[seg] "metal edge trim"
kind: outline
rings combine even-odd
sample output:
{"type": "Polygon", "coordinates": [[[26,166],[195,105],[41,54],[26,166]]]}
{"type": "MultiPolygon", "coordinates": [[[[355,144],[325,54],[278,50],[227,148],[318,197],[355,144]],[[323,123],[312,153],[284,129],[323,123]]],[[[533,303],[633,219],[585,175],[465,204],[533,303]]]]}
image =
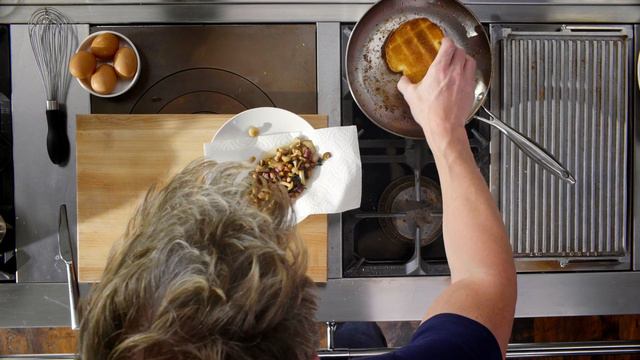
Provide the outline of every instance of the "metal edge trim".
{"type": "MultiPolygon", "coordinates": [[[[489,94],[490,98],[490,110],[500,116],[501,112],[500,105],[500,95],[502,90],[499,76],[501,69],[501,61],[498,49],[500,45],[501,35],[501,26],[491,24],[489,28],[489,37],[492,60],[492,87],[489,94]]],[[[500,172],[500,160],[501,133],[495,128],[491,127],[490,150],[490,190],[499,208],[501,199],[500,194],[501,175],[500,172]]]]}
{"type": "MultiPolygon", "coordinates": [[[[631,156],[632,172],[632,180],[630,186],[629,193],[632,199],[631,208],[632,220],[628,225],[632,227],[630,239],[631,241],[629,252],[633,256],[631,260],[632,264],[632,269],[636,271],[640,270],[640,194],[637,193],[640,188],[640,140],[640,127],[638,123],[640,111],[640,79],[633,78],[633,82],[638,81],[637,86],[633,86],[632,97],[633,103],[631,117],[631,134],[635,135],[631,138],[634,140],[633,149],[631,156]]],[[[633,69],[637,69],[639,78],[640,76],[640,55],[636,56],[640,51],[640,25],[635,25],[633,30],[634,38],[631,56],[635,58],[636,63],[633,69]]]]}
{"type": "MultiPolygon", "coordinates": [[[[617,341],[613,342],[599,341],[593,341],[591,342],[574,342],[552,343],[517,343],[509,344],[507,349],[506,358],[528,358],[548,356],[594,355],[621,354],[633,354],[640,353],[640,341],[617,341]]],[[[321,359],[344,358],[344,357],[355,358],[367,357],[386,354],[394,351],[397,348],[389,348],[385,349],[352,349],[320,350],[317,356],[321,359]]]]}
{"type": "MultiPolygon", "coordinates": [[[[341,65],[340,22],[318,22],[316,26],[317,32],[316,46],[317,68],[317,95],[318,113],[329,115],[329,126],[341,126],[341,91],[335,91],[341,88],[341,65]]],[[[328,214],[328,260],[328,278],[342,278],[342,220],[340,214],[328,214]]]]}
{"type": "MultiPolygon", "coordinates": [[[[79,23],[105,24],[182,23],[254,23],[331,21],[356,22],[374,3],[369,1],[332,1],[324,2],[305,0],[294,2],[281,1],[277,2],[258,1],[246,2],[228,0],[218,2],[162,3],[134,2],[112,3],[93,2],[80,4],[57,1],[49,3],[35,2],[0,5],[0,23],[26,23],[34,10],[43,5],[60,7],[70,18],[79,23]]],[[[637,10],[638,2],[623,2],[609,3],[604,1],[576,2],[549,1],[545,2],[487,2],[465,1],[465,5],[483,22],[503,22],[578,23],[584,22],[597,23],[640,23],[640,14],[637,10]]]]}

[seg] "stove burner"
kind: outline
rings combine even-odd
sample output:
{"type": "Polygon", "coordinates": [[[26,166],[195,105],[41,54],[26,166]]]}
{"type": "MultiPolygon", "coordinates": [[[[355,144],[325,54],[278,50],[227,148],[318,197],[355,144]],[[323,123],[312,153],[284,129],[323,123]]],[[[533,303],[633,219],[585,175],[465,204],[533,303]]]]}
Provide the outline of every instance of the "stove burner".
{"type": "Polygon", "coordinates": [[[383,213],[395,214],[399,216],[382,218],[378,219],[384,233],[393,240],[414,244],[416,233],[416,226],[420,228],[420,246],[425,247],[437,239],[442,234],[442,219],[441,215],[442,201],[439,185],[429,178],[420,177],[420,200],[416,200],[416,186],[414,176],[405,176],[392,181],[386,188],[380,198],[379,208],[383,213]]]}
{"type": "Polygon", "coordinates": [[[208,113],[229,114],[238,113],[250,108],[276,105],[260,87],[243,76],[229,71],[213,68],[194,68],[176,72],[165,77],[153,84],[138,100],[132,108],[132,113],[164,113],[173,114],[196,113],[208,113]]]}

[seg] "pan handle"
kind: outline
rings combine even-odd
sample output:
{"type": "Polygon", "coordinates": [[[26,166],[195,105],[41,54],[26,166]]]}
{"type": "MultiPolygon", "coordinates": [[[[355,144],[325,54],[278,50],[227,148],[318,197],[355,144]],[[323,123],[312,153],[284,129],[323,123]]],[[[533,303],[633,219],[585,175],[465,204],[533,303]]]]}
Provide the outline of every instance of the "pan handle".
{"type": "Polygon", "coordinates": [[[483,106],[482,109],[490,116],[488,119],[480,116],[475,115],[472,117],[496,128],[508,138],[521,150],[528,156],[540,165],[563,180],[571,184],[575,184],[576,181],[572,174],[550,155],[541,147],[534,142],[503,122],[491,112],[483,106]]]}

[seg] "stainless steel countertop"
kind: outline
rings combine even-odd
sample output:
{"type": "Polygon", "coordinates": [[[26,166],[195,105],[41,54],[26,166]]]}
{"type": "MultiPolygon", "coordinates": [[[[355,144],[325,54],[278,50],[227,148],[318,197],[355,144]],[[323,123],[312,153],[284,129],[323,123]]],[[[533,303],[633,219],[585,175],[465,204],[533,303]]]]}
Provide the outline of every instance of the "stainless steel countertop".
{"type": "MultiPolygon", "coordinates": [[[[23,74],[13,80],[20,83],[13,93],[16,178],[16,207],[20,209],[18,223],[18,245],[23,252],[18,284],[0,285],[0,327],[43,326],[65,326],[69,324],[67,291],[61,263],[55,259],[54,234],[57,207],[62,200],[72,205],[69,217],[73,224],[75,217],[75,171],[73,163],[62,169],[49,165],[43,141],[46,131],[44,123],[33,120],[40,115],[42,88],[37,74],[23,74]]],[[[369,1],[335,1],[325,3],[313,0],[285,1],[275,4],[260,0],[248,2],[226,1],[110,1],[87,0],[83,1],[51,1],[46,4],[63,4],[63,10],[78,22],[98,23],[193,22],[317,22],[318,94],[318,112],[329,114],[331,126],[340,124],[340,22],[354,22],[373,3],[369,1]]],[[[448,277],[341,279],[340,216],[332,215],[329,224],[329,282],[318,287],[319,309],[317,316],[319,320],[339,320],[382,321],[420,319],[428,305],[448,284],[448,277]]],[[[593,272],[575,273],[519,274],[519,298],[516,317],[640,313],[640,272],[593,272]]],[[[466,1],[484,22],[547,22],[640,23],[640,0],[594,1],[564,1],[560,0],[491,2],[471,0],[466,1]]],[[[19,6],[3,3],[0,7],[0,23],[23,23],[42,1],[21,0],[19,6]]],[[[89,112],[88,97],[73,84],[69,101],[70,139],[74,139],[74,114],[89,112]]],[[[634,214],[638,214],[640,201],[633,197],[634,214]]],[[[27,42],[13,46],[22,46],[24,51],[31,50],[27,42]]],[[[637,245],[635,260],[640,254],[637,245]]],[[[639,48],[636,36],[635,52],[639,48]]],[[[638,234],[634,233],[632,238],[637,241],[638,234]]],[[[634,86],[635,97],[640,96],[634,86]]],[[[635,215],[634,225],[639,224],[635,215]]]]}
{"type": "MultiPolygon", "coordinates": [[[[605,314],[638,314],[640,293],[640,272],[626,272],[614,274],[606,273],[522,274],[518,275],[518,301],[516,311],[516,317],[562,316],[605,314]]],[[[426,311],[427,307],[448,284],[448,277],[413,278],[335,279],[317,289],[319,308],[316,316],[319,321],[395,321],[420,320],[426,311]]],[[[0,327],[29,327],[70,326],[67,296],[67,285],[62,283],[20,283],[0,286],[0,327]]],[[[86,285],[80,290],[85,292],[89,289],[86,285]]]]}

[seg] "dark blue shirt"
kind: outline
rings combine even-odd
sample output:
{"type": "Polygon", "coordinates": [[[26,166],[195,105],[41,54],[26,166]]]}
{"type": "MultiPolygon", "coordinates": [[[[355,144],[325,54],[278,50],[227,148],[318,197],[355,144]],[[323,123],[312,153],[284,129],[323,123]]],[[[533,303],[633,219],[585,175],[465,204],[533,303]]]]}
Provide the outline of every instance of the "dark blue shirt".
{"type": "Polygon", "coordinates": [[[391,353],[366,359],[370,360],[467,360],[501,360],[502,356],[498,342],[488,328],[476,321],[460,315],[447,313],[435,315],[420,325],[409,344],[391,353]]]}

